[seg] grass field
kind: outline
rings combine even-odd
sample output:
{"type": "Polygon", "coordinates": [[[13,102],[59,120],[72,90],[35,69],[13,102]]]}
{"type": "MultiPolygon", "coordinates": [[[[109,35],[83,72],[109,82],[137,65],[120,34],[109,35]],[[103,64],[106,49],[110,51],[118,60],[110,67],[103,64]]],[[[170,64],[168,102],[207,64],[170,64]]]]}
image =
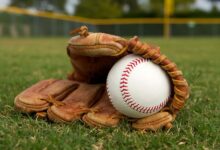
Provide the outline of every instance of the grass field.
{"type": "Polygon", "coordinates": [[[191,89],[191,95],[184,108],[179,114],[174,124],[174,128],[168,131],[160,131],[156,133],[151,132],[141,133],[131,129],[129,123],[124,121],[116,128],[97,129],[88,127],[79,121],[69,124],[61,124],[49,123],[43,120],[38,120],[30,116],[26,116],[14,111],[13,104],[14,97],[20,92],[31,85],[40,80],[50,78],[65,78],[67,73],[71,71],[71,66],[67,57],[65,49],[67,39],[63,38],[53,38],[49,39],[45,38],[17,39],[1,38],[0,43],[0,143],[0,149],[58,149],[119,149],[201,149],[220,149],[220,57],[220,39],[216,38],[176,38],[169,40],[165,40],[158,38],[152,38],[142,39],[161,46],[161,51],[167,55],[171,60],[175,61],[182,70],[190,85],[191,89]]]}

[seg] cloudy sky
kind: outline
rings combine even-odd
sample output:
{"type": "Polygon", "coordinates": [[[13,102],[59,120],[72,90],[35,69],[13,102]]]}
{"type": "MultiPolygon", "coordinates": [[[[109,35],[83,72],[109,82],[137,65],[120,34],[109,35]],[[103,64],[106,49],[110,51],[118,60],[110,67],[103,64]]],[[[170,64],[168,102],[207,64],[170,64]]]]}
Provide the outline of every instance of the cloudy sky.
{"type": "MultiPolygon", "coordinates": [[[[193,6],[194,8],[198,8],[202,9],[206,11],[210,11],[212,8],[212,3],[208,2],[208,0],[196,0],[195,4],[193,6]]],[[[220,10],[220,2],[217,2],[215,3],[219,10],[220,10]]]]}
{"type": "Polygon", "coordinates": [[[78,5],[79,0],[67,0],[67,4],[66,2],[65,8],[69,14],[73,14],[75,11],[75,7],[74,7],[77,3],[78,5]]]}
{"type": "MultiPolygon", "coordinates": [[[[213,5],[209,2],[207,1],[209,0],[196,0],[195,5],[194,3],[193,8],[199,8],[204,10],[207,11],[211,10],[212,6],[213,5]]],[[[67,0],[67,2],[65,6],[65,9],[71,14],[73,14],[75,10],[73,6],[77,4],[78,2],[78,0],[67,0]]],[[[10,3],[11,0],[0,0],[0,8],[5,7],[7,7],[10,3]]],[[[220,11],[220,2],[216,3],[216,5],[219,9],[220,11]]],[[[139,0],[142,1],[144,0],[139,0]]]]}
{"type": "Polygon", "coordinates": [[[5,7],[9,5],[10,4],[10,0],[0,0],[0,8],[3,7],[5,7]]]}

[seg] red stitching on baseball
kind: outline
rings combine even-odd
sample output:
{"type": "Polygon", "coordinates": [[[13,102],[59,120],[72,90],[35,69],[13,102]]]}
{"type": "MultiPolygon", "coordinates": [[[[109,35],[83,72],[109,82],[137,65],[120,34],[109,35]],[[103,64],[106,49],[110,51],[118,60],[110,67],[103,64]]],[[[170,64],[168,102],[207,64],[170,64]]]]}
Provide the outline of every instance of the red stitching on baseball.
{"type": "Polygon", "coordinates": [[[133,99],[131,98],[130,97],[126,99],[125,102],[131,101],[133,99]]]}
{"type": "Polygon", "coordinates": [[[124,94],[123,99],[125,99],[129,97],[131,96],[129,95],[125,95],[124,94]]]}
{"type": "Polygon", "coordinates": [[[138,104],[137,103],[134,107],[134,109],[140,105],[138,104]]]}
{"type": "Polygon", "coordinates": [[[123,71],[126,75],[126,73],[129,74],[130,73],[129,70],[125,70],[123,71]]]}
{"type": "Polygon", "coordinates": [[[143,111],[144,107],[142,105],[140,111],[143,111]]]}
{"type": "Polygon", "coordinates": [[[159,110],[160,109],[165,106],[168,99],[165,100],[158,105],[156,106],[149,107],[141,106],[141,105],[136,103],[135,101],[131,96],[129,92],[127,84],[128,84],[128,79],[129,75],[132,71],[137,65],[142,63],[146,61],[145,60],[144,58],[137,58],[133,60],[126,65],[125,70],[124,69],[122,76],[121,74],[120,85],[120,91],[123,97],[124,102],[131,108],[139,112],[144,113],[152,113],[159,110]]]}
{"type": "Polygon", "coordinates": [[[129,77],[129,75],[127,74],[122,74],[123,77],[129,77]]]}
{"type": "Polygon", "coordinates": [[[130,62],[131,65],[135,67],[136,65],[133,60],[132,62],[130,62]]]}
{"type": "Polygon", "coordinates": [[[126,66],[131,67],[132,70],[134,68],[132,64],[130,64],[126,66]]]}
{"type": "Polygon", "coordinates": [[[130,96],[128,92],[123,92],[122,94],[123,96],[127,95],[130,96]]]}
{"type": "Polygon", "coordinates": [[[127,81],[127,78],[123,77],[120,79],[123,80],[127,81]]]}
{"type": "Polygon", "coordinates": [[[127,82],[123,80],[119,83],[122,84],[127,84],[127,82]]]}
{"type": "Polygon", "coordinates": [[[135,107],[133,106],[137,103],[135,102],[130,105],[132,107],[135,107]]]}
{"type": "Polygon", "coordinates": [[[128,89],[123,89],[122,88],[121,93],[124,92],[128,91],[128,89]]]}
{"type": "Polygon", "coordinates": [[[126,88],[128,87],[125,85],[121,85],[120,87],[121,89],[126,88]]]}
{"type": "Polygon", "coordinates": [[[129,67],[124,68],[130,71],[131,71],[133,70],[129,67]]]}

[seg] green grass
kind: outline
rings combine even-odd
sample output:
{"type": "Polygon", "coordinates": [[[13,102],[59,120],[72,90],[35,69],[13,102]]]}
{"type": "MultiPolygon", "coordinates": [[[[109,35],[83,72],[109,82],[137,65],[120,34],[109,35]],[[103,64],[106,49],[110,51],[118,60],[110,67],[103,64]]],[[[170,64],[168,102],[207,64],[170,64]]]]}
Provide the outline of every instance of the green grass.
{"type": "Polygon", "coordinates": [[[45,38],[17,39],[1,38],[0,43],[0,143],[0,149],[89,149],[93,148],[114,149],[203,149],[220,149],[220,54],[220,39],[216,38],[174,38],[170,40],[155,38],[142,39],[161,46],[161,51],[167,55],[171,60],[175,61],[182,70],[190,85],[191,89],[191,95],[184,108],[179,114],[174,124],[174,128],[168,131],[160,131],[156,133],[151,132],[143,133],[131,129],[128,121],[123,121],[118,127],[101,129],[89,128],[79,121],[69,124],[61,124],[49,123],[43,120],[38,120],[30,116],[23,115],[15,111],[13,107],[13,101],[15,96],[21,91],[40,80],[50,78],[65,78],[67,73],[71,71],[71,67],[65,49],[68,39],[60,38],[55,38],[49,39],[45,38]]]}

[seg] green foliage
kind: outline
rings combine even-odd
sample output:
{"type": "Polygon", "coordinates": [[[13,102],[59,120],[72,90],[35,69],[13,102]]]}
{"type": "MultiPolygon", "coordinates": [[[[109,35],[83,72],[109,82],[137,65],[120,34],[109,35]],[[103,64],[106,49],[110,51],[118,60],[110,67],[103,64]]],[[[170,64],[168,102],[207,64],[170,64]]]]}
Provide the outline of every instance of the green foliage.
{"type": "MultiPolygon", "coordinates": [[[[79,0],[79,4],[76,7],[76,12],[74,15],[91,18],[130,18],[151,17],[164,17],[164,0],[141,0],[141,4],[139,0],[79,0]],[[126,10],[123,8],[127,8],[126,10]]],[[[202,10],[193,10],[189,6],[197,0],[174,0],[174,12],[173,17],[219,17],[220,15],[219,11],[216,6],[215,1],[209,0],[212,2],[213,8],[211,12],[206,12],[202,10]]],[[[64,6],[67,0],[12,0],[11,5],[21,7],[34,7],[41,10],[52,11],[57,11],[65,13],[64,6]]]]}
{"type": "Polygon", "coordinates": [[[151,0],[150,3],[150,10],[155,13],[155,16],[158,17],[162,17],[163,16],[164,6],[164,0],[151,0]]]}
{"type": "Polygon", "coordinates": [[[121,5],[125,5],[125,4],[127,5],[132,9],[130,10],[134,9],[138,9],[139,7],[137,0],[114,0],[116,1],[121,5]]]}
{"type": "Polygon", "coordinates": [[[103,1],[97,0],[81,0],[76,9],[75,15],[80,16],[92,18],[113,18],[120,17],[122,14],[122,10],[120,6],[119,6],[117,2],[110,0],[101,0],[103,1]]]}
{"type": "Polygon", "coordinates": [[[12,6],[25,7],[33,6],[35,0],[11,0],[11,4],[10,5],[12,6]]]}
{"type": "Polygon", "coordinates": [[[174,10],[179,11],[186,12],[190,10],[190,5],[196,1],[194,0],[174,0],[174,5],[176,9],[174,10]]]}
{"type": "Polygon", "coordinates": [[[72,69],[65,49],[67,39],[53,38],[19,38],[17,39],[1,38],[0,43],[1,60],[0,67],[0,138],[0,150],[11,149],[29,149],[33,150],[52,149],[57,150],[63,149],[67,150],[78,149],[104,149],[108,150],[117,149],[184,149],[202,149],[206,150],[211,149],[216,150],[220,148],[220,130],[219,126],[220,120],[220,85],[219,87],[220,80],[219,76],[220,72],[220,62],[219,58],[220,54],[220,50],[219,38],[173,38],[169,40],[165,40],[160,38],[142,39],[144,41],[149,41],[160,46],[162,52],[175,62],[183,72],[190,85],[191,91],[191,95],[184,108],[178,115],[174,124],[174,128],[168,131],[163,131],[142,133],[131,129],[130,124],[124,120],[117,128],[107,128],[101,129],[88,127],[83,123],[78,121],[68,124],[58,124],[36,119],[32,116],[21,114],[14,110],[13,105],[14,98],[18,93],[40,80],[51,78],[66,78],[66,74],[72,69]]]}
{"type": "Polygon", "coordinates": [[[66,2],[66,0],[55,0],[57,1],[51,0],[53,1],[49,0],[12,0],[10,5],[12,6],[23,7],[25,8],[30,7],[34,7],[40,10],[51,11],[64,11],[64,6],[66,2]]]}
{"type": "MultiPolygon", "coordinates": [[[[164,0],[150,0],[148,4],[147,2],[144,7],[140,5],[139,4],[137,0],[104,0],[101,2],[98,0],[92,0],[94,1],[88,0],[81,0],[79,4],[76,8],[76,15],[93,18],[104,18],[123,17],[163,17],[164,4],[164,0]],[[98,10],[104,10],[102,9],[106,10],[106,14],[100,14],[98,10]],[[107,13],[109,10],[109,12],[114,11],[119,12],[121,13],[116,13],[119,15],[114,15],[111,13],[107,13]],[[128,7],[128,11],[127,12],[123,10],[124,6],[128,7]],[[113,9],[112,5],[116,5],[118,6],[113,9]],[[106,9],[107,6],[108,8],[110,4],[112,8],[106,9]]],[[[175,7],[180,9],[181,10],[187,10],[189,9],[189,5],[195,1],[196,0],[176,0],[174,4],[175,4],[175,7]]]]}
{"type": "Polygon", "coordinates": [[[127,6],[128,8],[127,13],[124,9],[123,13],[126,14],[134,14],[139,12],[140,10],[141,12],[140,7],[137,1],[138,0],[114,0],[121,6],[122,10],[124,6],[127,6]]]}
{"type": "Polygon", "coordinates": [[[177,13],[173,14],[173,17],[182,18],[216,18],[220,17],[220,14],[218,10],[214,9],[210,12],[206,12],[199,9],[194,9],[196,10],[191,10],[187,12],[175,12],[177,13]]]}

